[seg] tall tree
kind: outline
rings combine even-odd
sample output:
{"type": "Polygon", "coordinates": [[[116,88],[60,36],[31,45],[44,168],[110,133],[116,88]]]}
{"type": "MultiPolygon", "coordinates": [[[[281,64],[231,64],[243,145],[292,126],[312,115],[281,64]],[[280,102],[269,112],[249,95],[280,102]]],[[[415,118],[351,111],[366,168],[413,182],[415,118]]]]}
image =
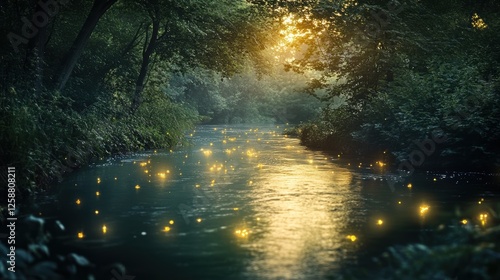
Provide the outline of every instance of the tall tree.
{"type": "Polygon", "coordinates": [[[57,90],[63,90],[78,60],[83,52],[85,46],[102,16],[103,16],[110,7],[118,1],[116,0],[94,0],[93,4],[87,17],[77,36],[62,61],[62,65],[57,78],[57,90]]]}
{"type": "Polygon", "coordinates": [[[142,96],[147,80],[148,71],[155,58],[169,61],[182,67],[186,66],[190,67],[201,66],[222,72],[228,75],[237,71],[239,61],[259,48],[260,44],[255,44],[254,39],[257,35],[260,24],[258,17],[251,20],[252,12],[251,6],[245,1],[218,1],[214,0],[206,1],[195,1],[141,0],[140,5],[147,13],[149,24],[145,35],[143,47],[141,53],[141,63],[135,85],[132,101],[131,110],[135,112],[141,103],[142,96]]]}

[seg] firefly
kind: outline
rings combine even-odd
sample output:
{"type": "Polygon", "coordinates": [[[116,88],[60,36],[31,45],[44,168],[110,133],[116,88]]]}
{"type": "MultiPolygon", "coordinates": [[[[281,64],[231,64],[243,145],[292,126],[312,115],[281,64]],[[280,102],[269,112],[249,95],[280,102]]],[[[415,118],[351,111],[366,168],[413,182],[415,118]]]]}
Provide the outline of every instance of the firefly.
{"type": "Polygon", "coordinates": [[[428,213],[429,207],[428,205],[423,205],[421,206],[420,207],[420,214],[423,215],[424,215],[427,211],[428,213]]]}
{"type": "Polygon", "coordinates": [[[348,235],[346,238],[353,242],[355,242],[357,239],[358,238],[354,235],[348,235]]]}

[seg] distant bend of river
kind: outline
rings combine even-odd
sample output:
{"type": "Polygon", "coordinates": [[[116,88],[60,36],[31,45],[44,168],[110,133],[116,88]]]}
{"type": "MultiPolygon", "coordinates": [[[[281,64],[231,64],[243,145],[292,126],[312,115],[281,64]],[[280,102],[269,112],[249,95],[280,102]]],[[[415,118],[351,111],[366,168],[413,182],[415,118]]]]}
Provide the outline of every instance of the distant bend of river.
{"type": "Polygon", "coordinates": [[[387,245],[418,241],[421,231],[451,218],[452,208],[474,206],[469,215],[460,218],[473,220],[487,204],[497,201],[498,183],[486,181],[473,174],[453,172],[445,174],[429,174],[416,176],[413,181],[392,189],[383,175],[384,169],[376,163],[356,162],[351,167],[338,163],[338,158],[300,146],[299,141],[282,135],[283,126],[200,126],[188,134],[191,145],[171,151],[155,151],[107,160],[69,174],[53,193],[30,208],[42,217],[60,220],[66,227],[65,233],[55,237],[54,242],[59,250],[74,251],[86,256],[96,264],[122,262],[136,279],[330,279],[346,269],[366,265],[370,256],[380,254],[387,245]]]}

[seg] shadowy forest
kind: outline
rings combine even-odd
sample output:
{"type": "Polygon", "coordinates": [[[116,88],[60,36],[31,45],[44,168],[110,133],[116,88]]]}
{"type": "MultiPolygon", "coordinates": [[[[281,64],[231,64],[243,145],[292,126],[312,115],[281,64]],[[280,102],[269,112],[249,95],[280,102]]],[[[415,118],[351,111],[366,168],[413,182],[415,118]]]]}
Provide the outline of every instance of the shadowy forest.
{"type": "MultiPolygon", "coordinates": [[[[17,167],[16,178],[18,201],[49,187],[66,174],[99,159],[142,150],[165,149],[187,144],[184,138],[185,132],[199,124],[291,124],[296,126],[284,132],[299,138],[307,148],[329,151],[336,157],[352,156],[383,160],[390,168],[409,172],[432,169],[500,172],[500,1],[496,0],[301,0],[51,0],[25,1],[3,0],[0,5],[0,167],[17,167]]],[[[450,230],[435,246],[418,244],[389,249],[380,262],[383,269],[365,278],[387,279],[498,279],[498,227],[483,231],[470,225],[450,230]]],[[[83,266],[81,259],[69,255],[57,261],[83,266]]],[[[42,219],[27,217],[39,233],[42,219]]],[[[33,256],[26,254],[18,259],[32,262],[33,256]]],[[[45,236],[26,241],[44,242],[45,236]]]]}
{"type": "Polygon", "coordinates": [[[499,160],[500,113],[499,82],[500,51],[499,20],[500,4],[495,1],[346,1],[342,4],[334,5],[327,1],[320,1],[309,13],[313,19],[327,23],[327,27],[316,27],[313,20],[312,24],[305,23],[312,30],[319,28],[326,34],[305,51],[304,57],[287,65],[294,70],[309,67],[322,71],[323,76],[310,82],[311,89],[326,88],[328,95],[319,98],[325,103],[319,119],[300,127],[299,132],[304,145],[321,149],[329,149],[341,153],[380,157],[384,153],[395,163],[394,167],[409,171],[419,168],[459,168],[469,170],[498,170],[499,160]]]}

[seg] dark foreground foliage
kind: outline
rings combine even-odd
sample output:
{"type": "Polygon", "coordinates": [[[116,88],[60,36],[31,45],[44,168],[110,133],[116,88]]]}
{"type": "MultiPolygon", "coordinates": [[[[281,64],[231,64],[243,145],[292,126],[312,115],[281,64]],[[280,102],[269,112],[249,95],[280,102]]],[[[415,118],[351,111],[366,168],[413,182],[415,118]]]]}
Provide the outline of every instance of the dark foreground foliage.
{"type": "Polygon", "coordinates": [[[49,242],[53,234],[57,234],[65,231],[64,226],[58,221],[50,221],[35,217],[30,215],[20,219],[18,224],[22,229],[22,234],[16,236],[16,243],[14,251],[10,250],[10,245],[0,243],[0,279],[10,280],[45,279],[49,280],[70,279],[111,279],[114,274],[119,275],[126,275],[126,270],[122,264],[116,263],[99,267],[92,263],[85,257],[74,253],[62,254],[57,252],[53,252],[49,242]],[[15,254],[15,261],[10,264],[10,258],[8,254],[12,254],[12,251],[15,254]]]}

